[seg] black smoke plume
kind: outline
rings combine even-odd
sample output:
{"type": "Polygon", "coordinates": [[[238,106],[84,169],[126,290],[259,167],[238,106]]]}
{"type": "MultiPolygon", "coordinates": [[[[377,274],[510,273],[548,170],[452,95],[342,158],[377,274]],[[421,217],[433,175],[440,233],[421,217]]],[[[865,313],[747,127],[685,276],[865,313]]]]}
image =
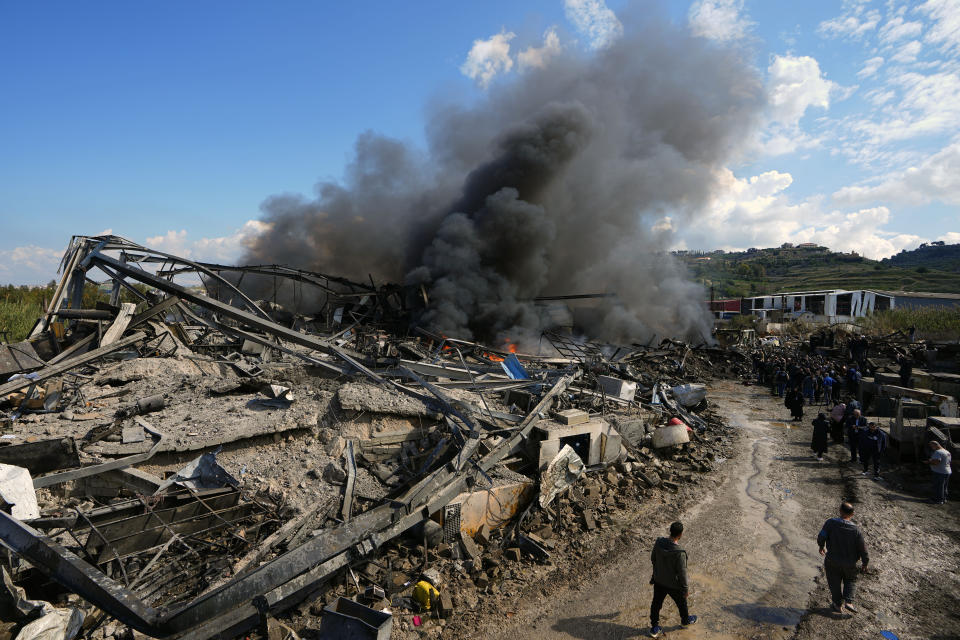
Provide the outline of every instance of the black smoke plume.
{"type": "Polygon", "coordinates": [[[568,50],[545,65],[505,80],[475,106],[439,101],[429,107],[428,148],[424,151],[368,131],[360,136],[342,183],[320,182],[315,199],[286,195],[269,198],[263,205],[264,219],[273,226],[250,246],[247,263],[280,263],[358,279],[423,284],[431,302],[421,322],[444,334],[469,339],[532,342],[549,320],[531,298],[542,295],[612,292],[601,307],[577,312],[577,323],[594,338],[623,342],[648,340],[652,335],[699,338],[710,330],[704,292],[666,252],[675,226],[695,223],[715,187],[718,170],[736,154],[756,122],[763,98],[759,78],[739,53],[691,37],[684,28],[647,16],[626,23],[624,37],[606,49],[589,55],[568,50]]]}

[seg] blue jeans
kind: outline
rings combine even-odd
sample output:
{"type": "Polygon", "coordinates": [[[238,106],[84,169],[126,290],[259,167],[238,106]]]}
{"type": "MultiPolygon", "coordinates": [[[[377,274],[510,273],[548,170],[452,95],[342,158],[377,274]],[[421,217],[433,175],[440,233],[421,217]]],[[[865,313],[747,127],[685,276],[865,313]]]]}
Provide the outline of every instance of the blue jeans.
{"type": "Polygon", "coordinates": [[[946,501],[948,494],[948,486],[951,474],[937,472],[933,472],[933,498],[935,502],[942,503],[946,501]]]}
{"type": "Polygon", "coordinates": [[[778,395],[781,397],[783,397],[786,385],[786,383],[777,383],[777,387],[778,395]]]}

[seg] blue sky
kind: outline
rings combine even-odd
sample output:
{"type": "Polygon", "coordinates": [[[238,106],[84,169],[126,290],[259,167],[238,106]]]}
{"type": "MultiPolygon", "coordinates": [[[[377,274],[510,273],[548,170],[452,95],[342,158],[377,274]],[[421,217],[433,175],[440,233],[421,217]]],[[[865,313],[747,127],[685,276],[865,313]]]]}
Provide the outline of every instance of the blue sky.
{"type": "MultiPolygon", "coordinates": [[[[538,55],[545,64],[558,48],[597,49],[616,36],[629,1],[555,0],[523,2],[321,3],[316,2],[4,3],[0,8],[0,78],[3,89],[0,124],[0,282],[33,283],[49,281],[70,236],[108,231],[158,248],[212,261],[237,260],[245,240],[262,229],[259,206],[267,196],[287,192],[311,194],[317,180],[339,178],[358,134],[370,129],[421,145],[428,103],[438,97],[470,103],[501,83],[522,82],[523,55],[538,55]]],[[[659,228],[674,228],[674,247],[731,249],[809,241],[878,258],[932,239],[960,242],[960,0],[819,2],[701,0],[640,5],[720,45],[740,48],[764,83],[768,104],[756,130],[719,174],[718,189],[693,230],[664,217],[659,228]]]]}

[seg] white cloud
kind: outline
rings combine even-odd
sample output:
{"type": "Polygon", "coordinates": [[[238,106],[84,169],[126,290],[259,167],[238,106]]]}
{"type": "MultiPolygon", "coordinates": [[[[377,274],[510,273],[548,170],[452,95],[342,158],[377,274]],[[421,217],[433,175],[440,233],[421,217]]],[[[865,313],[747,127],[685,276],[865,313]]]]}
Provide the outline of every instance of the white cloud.
{"type": "Polygon", "coordinates": [[[495,35],[486,40],[475,40],[465,62],[461,65],[460,70],[463,74],[477,82],[478,85],[484,88],[488,87],[493,78],[499,74],[509,72],[512,68],[514,63],[510,55],[510,42],[516,35],[512,32],[501,31],[501,33],[495,35]]]}
{"type": "Polygon", "coordinates": [[[6,250],[0,250],[0,282],[19,285],[24,284],[45,284],[53,279],[57,279],[56,273],[65,250],[47,248],[34,245],[26,245],[6,250]]]}
{"type": "Polygon", "coordinates": [[[919,136],[955,130],[960,112],[960,75],[953,73],[935,73],[927,75],[915,72],[904,72],[893,77],[889,85],[900,90],[900,97],[890,109],[882,113],[880,119],[864,121],[856,125],[855,129],[868,135],[872,143],[879,144],[892,141],[900,141],[919,136]]]}
{"type": "Polygon", "coordinates": [[[598,49],[608,46],[623,35],[623,27],[615,13],[607,7],[603,0],[564,0],[565,13],[567,18],[579,32],[587,36],[591,48],[598,49]]]}
{"type": "Polygon", "coordinates": [[[857,74],[858,77],[863,78],[867,78],[875,75],[884,62],[884,57],[877,56],[869,59],[865,62],[863,67],[857,74]]]}
{"type": "Polygon", "coordinates": [[[776,55],[768,68],[767,91],[768,106],[766,115],[767,123],[760,129],[757,147],[766,155],[780,155],[801,149],[819,146],[821,139],[803,131],[800,125],[801,120],[810,108],[828,109],[832,92],[842,100],[849,96],[857,87],[844,88],[825,78],[816,59],[809,56],[776,55]]]}
{"type": "Polygon", "coordinates": [[[844,2],[844,13],[840,16],[820,23],[817,30],[822,36],[858,39],[877,28],[881,18],[879,11],[865,8],[867,3],[859,0],[844,2]]]}
{"type": "Polygon", "coordinates": [[[948,244],[960,244],[960,232],[948,232],[938,238],[938,240],[944,241],[948,244]]]}
{"type": "Polygon", "coordinates": [[[786,124],[797,124],[809,107],[828,109],[830,102],[830,92],[837,85],[824,77],[817,60],[809,56],[776,55],[769,67],[768,94],[774,121],[786,124]]]}
{"type": "Polygon", "coordinates": [[[814,242],[841,251],[854,251],[871,258],[887,257],[905,248],[913,248],[925,240],[918,235],[889,233],[884,227],[890,222],[890,210],[885,207],[866,208],[853,211],[826,210],[819,197],[812,197],[798,203],[791,202],[785,193],[794,180],[789,173],[770,171],[747,178],[737,178],[731,171],[724,169],[717,175],[720,186],[710,205],[696,224],[678,230],[678,245],[702,248],[744,249],[752,246],[763,247],[778,246],[784,242],[814,242]]]}
{"type": "Polygon", "coordinates": [[[269,224],[258,220],[249,220],[241,227],[228,236],[190,240],[186,230],[171,230],[161,235],[146,238],[145,245],[147,247],[198,261],[231,264],[236,262],[243,254],[253,239],[271,227],[269,224]]]}
{"type": "Polygon", "coordinates": [[[885,44],[890,44],[904,38],[917,38],[922,32],[922,25],[920,22],[908,21],[904,21],[902,17],[896,16],[888,21],[879,31],[879,39],[885,44]]]}
{"type": "Polygon", "coordinates": [[[920,42],[916,40],[912,40],[899,48],[891,57],[891,62],[903,64],[907,64],[915,61],[922,49],[922,46],[920,42]]]}
{"type": "Polygon", "coordinates": [[[698,0],[690,7],[688,18],[691,31],[697,36],[724,43],[731,42],[743,39],[753,24],[742,14],[743,8],[743,0],[698,0]]]}
{"type": "Polygon", "coordinates": [[[939,46],[945,51],[960,50],[960,0],[929,0],[917,9],[932,20],[932,24],[925,37],[926,41],[939,46]]]}
{"type": "Polygon", "coordinates": [[[517,55],[518,68],[521,72],[531,68],[540,68],[544,67],[549,59],[560,53],[562,49],[558,35],[555,27],[552,27],[544,33],[543,44],[541,47],[529,47],[517,55]]]}
{"type": "Polygon", "coordinates": [[[187,242],[187,230],[182,230],[178,231],[170,230],[164,234],[146,238],[146,247],[183,257],[192,258],[187,242]]]}
{"type": "Polygon", "coordinates": [[[954,205],[960,205],[960,141],[955,141],[928,158],[918,165],[884,176],[874,186],[851,186],[840,189],[832,196],[836,202],[848,205],[859,205],[875,202],[887,202],[916,205],[938,202],[954,205]]]}

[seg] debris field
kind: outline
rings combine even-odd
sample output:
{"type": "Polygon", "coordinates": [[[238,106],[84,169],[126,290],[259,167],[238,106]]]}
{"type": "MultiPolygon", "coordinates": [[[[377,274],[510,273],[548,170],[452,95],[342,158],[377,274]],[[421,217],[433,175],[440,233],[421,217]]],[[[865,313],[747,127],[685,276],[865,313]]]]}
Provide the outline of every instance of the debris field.
{"type": "Polygon", "coordinates": [[[49,627],[68,637],[230,638],[257,633],[269,638],[326,637],[410,638],[439,633],[452,616],[465,616],[564,562],[584,557],[583,535],[603,530],[636,502],[674,493],[708,473],[730,453],[735,437],[708,404],[704,382],[713,377],[753,379],[752,336],[723,348],[664,340],[655,344],[620,346],[593,343],[567,329],[544,332],[537,356],[513,344],[485,345],[434,334],[410,320],[427,301],[422,291],[365,283],[277,266],[232,267],[194,262],[140,246],[115,236],[74,237],[64,257],[56,296],[26,342],[0,346],[0,392],[3,426],[0,450],[0,539],[3,543],[3,628],[10,637],[32,639],[49,627]],[[245,293],[268,290],[273,281],[311,296],[312,316],[245,293]],[[107,274],[111,301],[82,309],[83,288],[93,271],[107,274]]]}

